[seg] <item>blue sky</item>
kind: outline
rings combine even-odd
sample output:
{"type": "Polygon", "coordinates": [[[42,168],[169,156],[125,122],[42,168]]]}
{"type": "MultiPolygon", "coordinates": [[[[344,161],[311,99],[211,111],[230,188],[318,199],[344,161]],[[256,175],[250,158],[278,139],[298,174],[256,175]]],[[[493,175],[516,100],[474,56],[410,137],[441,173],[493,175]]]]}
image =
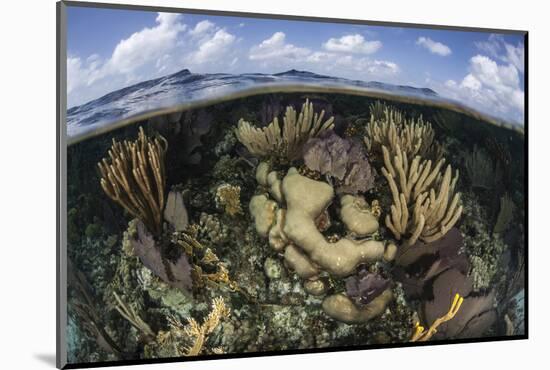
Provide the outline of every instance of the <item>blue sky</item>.
{"type": "Polygon", "coordinates": [[[432,88],[442,96],[456,99],[481,111],[523,124],[524,68],[524,53],[523,36],[427,29],[264,19],[190,14],[162,13],[133,10],[103,9],[69,7],[67,12],[68,74],[68,107],[82,104],[117,89],[142,81],[172,73],[185,68],[198,73],[222,72],[226,73],[281,72],[292,68],[340,77],[432,88]]]}

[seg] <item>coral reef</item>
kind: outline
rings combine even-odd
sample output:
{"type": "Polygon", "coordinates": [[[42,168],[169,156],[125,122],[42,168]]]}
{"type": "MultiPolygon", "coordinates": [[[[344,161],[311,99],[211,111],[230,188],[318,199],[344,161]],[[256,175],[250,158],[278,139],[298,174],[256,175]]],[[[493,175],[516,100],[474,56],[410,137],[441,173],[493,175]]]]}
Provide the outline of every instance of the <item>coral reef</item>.
{"type": "Polygon", "coordinates": [[[302,93],[261,95],[153,118],[70,146],[68,214],[69,293],[68,358],[74,363],[221,354],[387,344],[420,341],[524,334],[524,282],[523,137],[456,113],[425,106],[348,96],[302,93]],[[96,176],[95,165],[98,161],[103,185],[79,180],[96,176]],[[472,172],[474,154],[488,162],[472,172]],[[482,172],[496,180],[483,183],[482,172]],[[293,109],[305,101],[300,114],[293,109]],[[466,173],[465,182],[456,169],[466,173]]]}
{"type": "Polygon", "coordinates": [[[282,130],[277,117],[268,125],[264,128],[259,128],[255,127],[250,123],[242,119],[238,123],[235,133],[239,141],[254,155],[259,157],[274,156],[278,157],[284,161],[291,161],[300,157],[302,153],[302,147],[309,138],[314,137],[325,131],[333,128],[333,117],[323,122],[324,114],[324,110],[319,113],[314,112],[313,104],[306,100],[298,116],[296,110],[291,106],[287,106],[283,120],[283,125],[282,130]]]}

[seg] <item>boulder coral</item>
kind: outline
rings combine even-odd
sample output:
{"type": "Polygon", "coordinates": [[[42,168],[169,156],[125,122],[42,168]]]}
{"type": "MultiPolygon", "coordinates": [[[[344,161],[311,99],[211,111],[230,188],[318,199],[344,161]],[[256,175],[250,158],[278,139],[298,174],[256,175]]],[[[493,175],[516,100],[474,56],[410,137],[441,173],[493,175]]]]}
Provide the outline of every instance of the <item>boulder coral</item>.
{"type": "MultiPolygon", "coordinates": [[[[286,265],[305,281],[303,286],[314,295],[323,295],[327,289],[326,281],[321,277],[327,273],[335,277],[342,278],[353,274],[359,265],[377,262],[382,260],[389,261],[394,260],[397,250],[396,245],[380,241],[364,238],[378,230],[378,219],[370,213],[363,198],[345,194],[341,200],[341,213],[343,222],[348,229],[348,234],[334,242],[330,242],[322,233],[318,224],[319,217],[328,217],[327,208],[332,204],[335,194],[334,188],[327,183],[311,179],[300,174],[296,168],[291,167],[281,180],[274,171],[270,172],[267,164],[263,162],[257,166],[256,178],[263,193],[251,197],[249,210],[254,220],[257,232],[263,237],[267,237],[272,248],[283,255],[286,265]]],[[[389,288],[382,291],[367,304],[357,306],[343,294],[332,295],[326,298],[323,306],[330,317],[343,322],[364,322],[381,313],[391,298],[391,292],[389,288]]]]}

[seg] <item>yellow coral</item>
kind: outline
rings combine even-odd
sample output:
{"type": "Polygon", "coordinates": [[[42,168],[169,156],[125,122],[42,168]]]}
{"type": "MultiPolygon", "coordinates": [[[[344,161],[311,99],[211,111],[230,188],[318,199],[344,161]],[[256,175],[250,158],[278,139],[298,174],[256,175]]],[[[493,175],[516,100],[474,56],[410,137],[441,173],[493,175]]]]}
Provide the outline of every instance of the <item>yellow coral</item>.
{"type": "MultiPolygon", "coordinates": [[[[212,310],[208,316],[200,326],[194,318],[188,319],[188,325],[183,329],[189,338],[193,338],[193,344],[190,346],[185,348],[185,356],[195,356],[200,354],[207,339],[208,335],[212,333],[219,324],[221,320],[228,318],[230,315],[230,309],[226,306],[222,297],[218,297],[213,300],[212,305],[212,310]]],[[[215,351],[219,351],[218,347],[215,351]]]]}
{"type": "Polygon", "coordinates": [[[443,316],[435,320],[426,332],[425,328],[418,322],[416,323],[414,328],[414,332],[410,340],[412,342],[421,342],[428,341],[431,337],[437,333],[437,328],[442,324],[454,318],[458,312],[463,302],[464,298],[457,293],[454,297],[453,301],[448,312],[443,316]]]}

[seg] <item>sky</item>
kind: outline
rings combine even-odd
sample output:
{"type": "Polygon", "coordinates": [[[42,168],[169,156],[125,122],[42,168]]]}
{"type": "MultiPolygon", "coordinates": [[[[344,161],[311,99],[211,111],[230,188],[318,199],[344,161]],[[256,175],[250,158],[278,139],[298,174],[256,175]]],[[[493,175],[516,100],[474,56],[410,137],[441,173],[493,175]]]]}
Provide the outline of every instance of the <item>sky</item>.
{"type": "Polygon", "coordinates": [[[79,105],[121,88],[143,81],[173,73],[186,68],[195,73],[275,73],[293,69],[346,78],[431,88],[442,96],[457,100],[483,112],[522,124],[524,113],[524,52],[523,35],[457,31],[319,22],[154,12],[137,10],[101,9],[82,7],[67,7],[67,91],[68,107],[79,105]]]}

